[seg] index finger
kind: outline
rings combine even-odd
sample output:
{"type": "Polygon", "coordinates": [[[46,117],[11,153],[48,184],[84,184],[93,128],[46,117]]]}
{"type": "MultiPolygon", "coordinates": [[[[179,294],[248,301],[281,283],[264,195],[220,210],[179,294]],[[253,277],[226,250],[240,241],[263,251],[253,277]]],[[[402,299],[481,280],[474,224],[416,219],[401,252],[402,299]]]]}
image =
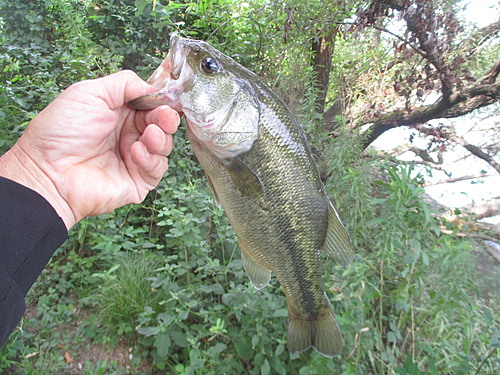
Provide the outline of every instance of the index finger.
{"type": "Polygon", "coordinates": [[[137,111],[135,115],[135,124],[138,131],[142,134],[147,126],[151,124],[155,124],[163,130],[166,134],[172,134],[176,132],[180,121],[180,116],[175,110],[170,107],[166,105],[163,105],[158,107],[153,110],[147,111],[137,111]]]}

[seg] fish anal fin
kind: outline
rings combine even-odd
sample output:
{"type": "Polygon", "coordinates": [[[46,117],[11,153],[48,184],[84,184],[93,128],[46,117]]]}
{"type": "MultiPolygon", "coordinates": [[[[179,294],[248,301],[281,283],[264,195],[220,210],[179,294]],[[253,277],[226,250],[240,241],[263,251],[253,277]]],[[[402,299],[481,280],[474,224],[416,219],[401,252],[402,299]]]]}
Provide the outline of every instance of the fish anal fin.
{"type": "Polygon", "coordinates": [[[323,249],[326,253],[338,266],[343,267],[347,266],[352,260],[354,256],[354,250],[350,238],[337,213],[331,202],[329,202],[328,217],[328,224],[327,233],[324,244],[323,249]]]}
{"type": "Polygon", "coordinates": [[[297,354],[312,347],[321,354],[326,357],[333,358],[341,355],[342,349],[342,335],[335,319],[333,310],[330,304],[329,308],[325,307],[323,313],[315,320],[308,320],[295,317],[289,307],[288,326],[288,333],[287,340],[290,353],[297,354]]]}
{"type": "Polygon", "coordinates": [[[239,158],[233,158],[222,161],[236,189],[240,192],[242,196],[252,197],[258,199],[265,196],[265,191],[264,186],[256,173],[244,162],[239,158]]]}
{"type": "Polygon", "coordinates": [[[265,287],[269,283],[271,276],[271,272],[263,266],[257,262],[257,260],[242,247],[240,245],[241,251],[241,255],[243,266],[254,287],[259,290],[265,287]]]}

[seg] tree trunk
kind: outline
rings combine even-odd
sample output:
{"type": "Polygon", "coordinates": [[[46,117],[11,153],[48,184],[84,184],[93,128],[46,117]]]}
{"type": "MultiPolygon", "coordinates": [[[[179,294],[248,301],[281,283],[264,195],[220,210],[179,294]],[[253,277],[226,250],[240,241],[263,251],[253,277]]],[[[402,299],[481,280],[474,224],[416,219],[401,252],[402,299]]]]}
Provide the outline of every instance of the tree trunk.
{"type": "Polygon", "coordinates": [[[322,114],[324,111],[326,95],[327,95],[329,84],[329,78],[331,67],[334,48],[334,42],[337,31],[335,30],[330,31],[325,35],[313,40],[311,48],[314,53],[313,68],[317,75],[316,86],[319,92],[316,109],[318,113],[322,114]]]}

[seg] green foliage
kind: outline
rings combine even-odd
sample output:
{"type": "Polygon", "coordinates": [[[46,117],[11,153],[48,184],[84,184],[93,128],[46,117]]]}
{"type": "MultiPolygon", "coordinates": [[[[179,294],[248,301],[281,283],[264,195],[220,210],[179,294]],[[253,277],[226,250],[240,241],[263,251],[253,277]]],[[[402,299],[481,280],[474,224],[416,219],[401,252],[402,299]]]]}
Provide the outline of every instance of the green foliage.
{"type": "Polygon", "coordinates": [[[333,298],[342,303],[347,326],[343,331],[356,374],[379,373],[415,374],[420,373],[473,373],[494,348],[494,331],[490,331],[491,340],[478,340],[478,335],[499,326],[498,318],[486,320],[484,315],[492,313],[478,296],[482,281],[474,266],[474,259],[471,252],[473,244],[466,241],[458,241],[451,236],[441,233],[439,220],[434,218],[432,210],[422,198],[423,189],[419,186],[419,179],[410,177],[413,169],[375,163],[366,163],[363,169],[354,169],[349,161],[355,154],[356,146],[345,147],[352,135],[344,134],[330,146],[339,158],[331,162],[332,177],[329,183],[333,196],[339,195],[350,203],[347,210],[341,213],[356,245],[357,258],[344,273],[340,286],[343,294],[333,298]]]}
{"type": "MultiPolygon", "coordinates": [[[[81,362],[83,374],[145,373],[198,374],[467,374],[494,373],[500,369],[500,317],[496,303],[482,297],[481,277],[476,274],[472,250],[477,244],[440,231],[444,225],[422,198],[423,190],[413,170],[361,156],[358,134],[345,131],[333,138],[321,132],[320,118],[315,111],[314,77],[310,63],[309,41],[321,34],[317,17],[332,19],[348,15],[351,4],[289,3],[290,11],[282,2],[184,1],[18,1],[0,2],[2,21],[0,53],[3,74],[0,89],[0,148],[3,152],[15,141],[28,121],[70,83],[127,68],[137,70],[145,79],[168,48],[168,35],[175,30],[196,38],[207,39],[261,75],[292,107],[304,124],[326,179],[325,186],[352,238],[356,254],[354,262],[343,271],[324,258],[323,279],[344,337],[344,353],[340,359],[328,359],[311,350],[292,357],[286,349],[287,309],[285,296],[275,278],[265,289],[256,292],[243,271],[237,239],[222,210],[215,205],[207,182],[182,129],[175,135],[175,148],[169,159],[170,170],[142,204],[121,208],[110,214],[83,220],[71,230],[67,241],[55,255],[28,296],[28,313],[20,326],[0,352],[0,371],[10,373],[72,374],[75,366],[62,360],[66,350],[73,358],[73,364],[81,362]],[[103,353],[124,349],[126,364],[105,356],[90,359],[93,346],[103,353]],[[284,44],[284,27],[292,12],[294,20],[284,44]],[[306,17],[307,6],[315,17],[306,17]]],[[[370,64],[363,50],[351,56],[361,68],[370,64]]],[[[345,60],[339,55],[333,65],[340,76],[345,60]]]]}

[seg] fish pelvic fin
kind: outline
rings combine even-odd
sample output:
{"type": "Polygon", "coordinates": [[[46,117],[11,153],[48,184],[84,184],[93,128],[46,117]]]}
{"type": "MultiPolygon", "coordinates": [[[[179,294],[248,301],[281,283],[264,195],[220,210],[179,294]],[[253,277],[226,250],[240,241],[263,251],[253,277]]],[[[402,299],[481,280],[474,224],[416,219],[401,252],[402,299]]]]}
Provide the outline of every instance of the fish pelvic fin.
{"type": "Polygon", "coordinates": [[[325,308],[325,313],[315,320],[303,320],[292,315],[292,312],[289,307],[288,326],[288,333],[287,340],[290,353],[297,354],[311,347],[324,356],[331,358],[340,356],[342,351],[342,335],[335,319],[333,310],[330,304],[330,308],[325,308]]]}
{"type": "Polygon", "coordinates": [[[328,224],[327,233],[323,248],[327,255],[340,267],[346,267],[352,260],[354,256],[354,252],[350,237],[340,219],[337,212],[329,200],[328,219],[328,224]]]}
{"type": "Polygon", "coordinates": [[[254,287],[259,290],[265,287],[269,283],[271,276],[271,272],[263,266],[257,262],[257,260],[243,248],[240,243],[241,255],[243,266],[254,287]]]}

